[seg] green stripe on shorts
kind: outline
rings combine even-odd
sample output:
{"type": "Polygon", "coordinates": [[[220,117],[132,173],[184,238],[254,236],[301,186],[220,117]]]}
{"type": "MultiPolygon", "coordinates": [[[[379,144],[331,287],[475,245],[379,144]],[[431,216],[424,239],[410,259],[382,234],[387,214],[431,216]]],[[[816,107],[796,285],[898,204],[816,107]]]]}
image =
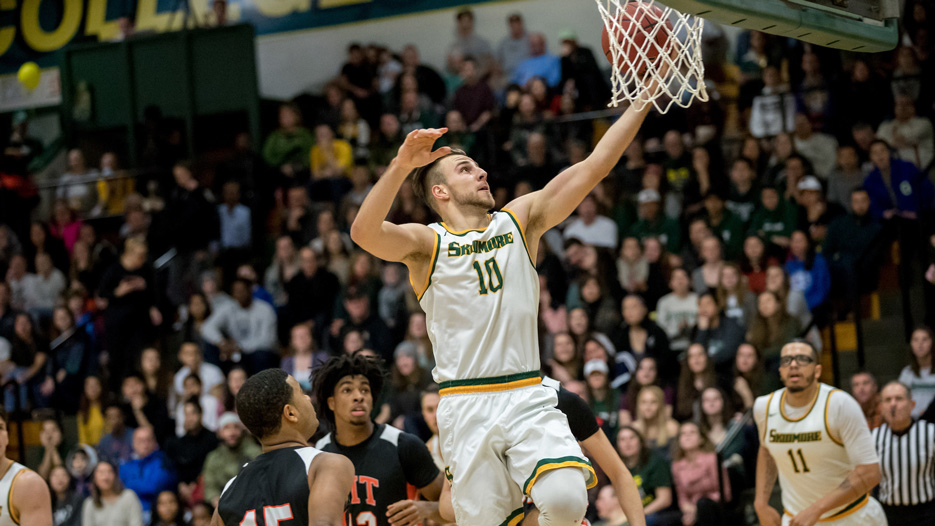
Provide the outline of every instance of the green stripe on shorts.
{"type": "Polygon", "coordinates": [[[540,377],[541,373],[538,371],[529,371],[531,372],[520,373],[495,377],[461,380],[444,381],[439,384],[439,390],[454,387],[477,386],[506,383],[540,377]]]}

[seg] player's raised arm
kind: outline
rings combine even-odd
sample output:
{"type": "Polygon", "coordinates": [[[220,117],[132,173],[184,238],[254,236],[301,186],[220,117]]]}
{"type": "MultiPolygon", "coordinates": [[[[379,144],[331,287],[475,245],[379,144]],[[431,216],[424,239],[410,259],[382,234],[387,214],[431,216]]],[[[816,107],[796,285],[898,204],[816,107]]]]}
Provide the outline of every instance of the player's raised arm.
{"type": "Polygon", "coordinates": [[[565,220],[602,179],[606,177],[619,160],[636,135],[640,127],[650,110],[651,105],[644,105],[642,109],[636,109],[633,105],[612,125],[596,145],[593,152],[584,160],[566,169],[551,180],[542,190],[528,194],[506,206],[517,214],[526,227],[527,236],[540,235],[565,220]]]}
{"type": "Polygon", "coordinates": [[[430,256],[436,235],[424,225],[412,224],[398,225],[385,221],[399,189],[413,169],[426,165],[450,152],[450,148],[444,147],[432,151],[433,143],[448,130],[447,128],[414,130],[408,134],[397,155],[364,200],[350,231],[351,238],[366,251],[386,261],[405,262],[405,260],[417,258],[421,255],[430,256]]]}

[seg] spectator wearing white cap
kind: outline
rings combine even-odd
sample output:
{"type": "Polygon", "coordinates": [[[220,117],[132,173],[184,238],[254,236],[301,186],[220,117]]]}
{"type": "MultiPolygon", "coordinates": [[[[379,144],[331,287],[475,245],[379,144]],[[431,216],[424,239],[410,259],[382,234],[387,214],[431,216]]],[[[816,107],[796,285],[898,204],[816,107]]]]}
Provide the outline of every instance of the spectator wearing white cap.
{"type": "Polygon", "coordinates": [[[681,235],[679,225],[673,220],[662,213],[661,202],[661,196],[656,189],[644,189],[639,192],[637,197],[638,207],[638,221],[632,225],[627,234],[629,236],[635,237],[643,241],[648,238],[656,238],[665,245],[667,250],[671,253],[678,253],[681,247],[681,235]]]}
{"type": "Polygon", "coordinates": [[[252,436],[247,435],[240,419],[235,412],[224,412],[219,419],[217,435],[221,442],[219,446],[208,454],[205,460],[203,469],[204,491],[204,499],[216,506],[221,493],[227,482],[238,474],[240,470],[246,463],[251,461],[261,453],[261,449],[252,436]]]}
{"type": "Polygon", "coordinates": [[[589,404],[600,425],[609,436],[615,436],[618,422],[618,414],[620,391],[611,387],[610,376],[610,371],[606,360],[593,359],[586,362],[584,369],[584,378],[586,382],[589,404]]]}
{"type": "Polygon", "coordinates": [[[815,175],[807,175],[800,180],[797,185],[798,194],[796,198],[800,207],[799,214],[799,228],[807,232],[816,245],[822,246],[826,237],[828,225],[836,218],[845,214],[844,208],[835,203],[827,203],[824,194],[824,188],[820,180],[815,175]]]}

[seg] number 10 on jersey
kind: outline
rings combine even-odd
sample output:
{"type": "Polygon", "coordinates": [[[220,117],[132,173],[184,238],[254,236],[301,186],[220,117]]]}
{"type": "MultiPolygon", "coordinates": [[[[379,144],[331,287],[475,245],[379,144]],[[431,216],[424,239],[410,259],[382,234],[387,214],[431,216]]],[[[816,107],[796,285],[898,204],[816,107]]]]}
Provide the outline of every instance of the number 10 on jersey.
{"type": "Polygon", "coordinates": [[[478,291],[479,295],[486,295],[490,292],[495,293],[499,291],[503,285],[503,278],[497,262],[495,258],[490,258],[484,262],[483,267],[479,261],[474,261],[473,267],[477,274],[478,280],[478,291]],[[485,269],[486,271],[486,279],[485,276],[485,269]]]}

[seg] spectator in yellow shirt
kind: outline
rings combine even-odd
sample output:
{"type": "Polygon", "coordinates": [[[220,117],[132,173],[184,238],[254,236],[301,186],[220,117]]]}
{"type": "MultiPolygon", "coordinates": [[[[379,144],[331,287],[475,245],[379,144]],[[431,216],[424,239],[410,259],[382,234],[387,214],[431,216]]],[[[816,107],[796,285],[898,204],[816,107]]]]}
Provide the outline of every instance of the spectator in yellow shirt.
{"type": "Polygon", "coordinates": [[[344,177],[349,178],[350,172],[353,165],[353,156],[351,144],[342,139],[335,139],[334,131],[327,124],[321,124],[315,127],[316,145],[312,147],[310,154],[310,163],[313,180],[318,180],[337,177],[344,177]]]}
{"type": "Polygon", "coordinates": [[[311,183],[309,189],[309,194],[313,201],[337,204],[351,188],[350,173],[353,166],[353,150],[351,144],[344,140],[335,138],[335,134],[331,127],[326,124],[320,124],[315,128],[316,144],[310,151],[311,183]]]}
{"type": "Polygon", "coordinates": [[[78,427],[79,443],[96,447],[104,433],[104,422],[101,403],[103,392],[103,387],[100,378],[96,376],[89,376],[85,379],[83,392],[77,417],[78,427]]]}

